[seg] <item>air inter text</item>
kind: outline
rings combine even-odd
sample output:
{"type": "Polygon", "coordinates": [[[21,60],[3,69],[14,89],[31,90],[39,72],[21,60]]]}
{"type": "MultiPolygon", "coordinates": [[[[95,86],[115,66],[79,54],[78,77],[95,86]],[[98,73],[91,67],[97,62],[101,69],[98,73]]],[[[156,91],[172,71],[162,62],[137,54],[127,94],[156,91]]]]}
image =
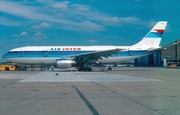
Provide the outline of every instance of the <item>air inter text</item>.
{"type": "Polygon", "coordinates": [[[71,48],[50,48],[50,51],[80,51],[82,49],[80,48],[75,48],[71,47],[73,48],[69,47],[71,48]]]}

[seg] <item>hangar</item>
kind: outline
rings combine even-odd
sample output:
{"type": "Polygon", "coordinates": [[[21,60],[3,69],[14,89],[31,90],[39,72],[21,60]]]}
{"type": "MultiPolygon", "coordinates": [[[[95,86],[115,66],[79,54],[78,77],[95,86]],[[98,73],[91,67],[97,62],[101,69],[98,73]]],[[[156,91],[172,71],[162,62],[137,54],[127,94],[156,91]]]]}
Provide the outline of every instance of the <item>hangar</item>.
{"type": "Polygon", "coordinates": [[[136,59],[135,59],[134,63],[135,61],[135,66],[140,67],[140,66],[155,67],[164,66],[166,67],[171,65],[172,64],[177,64],[175,65],[180,66],[180,40],[178,40],[165,46],[163,46],[163,50],[158,50],[154,53],[148,56],[143,57],[136,59]]]}

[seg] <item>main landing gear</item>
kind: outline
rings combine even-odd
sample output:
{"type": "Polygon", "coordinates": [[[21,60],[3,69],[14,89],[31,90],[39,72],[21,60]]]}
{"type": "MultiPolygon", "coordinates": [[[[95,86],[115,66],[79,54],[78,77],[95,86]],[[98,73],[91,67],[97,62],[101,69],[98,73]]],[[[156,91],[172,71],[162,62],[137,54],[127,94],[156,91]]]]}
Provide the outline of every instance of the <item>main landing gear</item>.
{"type": "Polygon", "coordinates": [[[77,67],[77,70],[80,71],[92,71],[92,68],[88,67],[77,67]]]}
{"type": "Polygon", "coordinates": [[[77,65],[77,70],[80,71],[92,71],[92,68],[90,67],[88,61],[86,64],[83,60],[85,59],[81,58],[77,60],[77,64],[76,67],[77,65]]]}

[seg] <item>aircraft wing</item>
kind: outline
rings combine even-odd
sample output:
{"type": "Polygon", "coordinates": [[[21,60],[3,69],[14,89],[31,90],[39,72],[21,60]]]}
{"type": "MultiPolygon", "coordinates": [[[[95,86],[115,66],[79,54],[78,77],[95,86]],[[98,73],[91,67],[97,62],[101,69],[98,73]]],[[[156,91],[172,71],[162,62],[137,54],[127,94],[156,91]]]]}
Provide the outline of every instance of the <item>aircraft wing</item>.
{"type": "Polygon", "coordinates": [[[118,49],[105,50],[101,51],[97,51],[85,53],[77,55],[76,55],[65,57],[62,58],[71,58],[72,59],[79,60],[83,59],[83,61],[94,60],[102,59],[102,57],[109,58],[107,57],[112,57],[112,53],[114,55],[120,55],[117,53],[123,50],[124,50],[126,49],[122,49],[116,48],[118,49]]]}

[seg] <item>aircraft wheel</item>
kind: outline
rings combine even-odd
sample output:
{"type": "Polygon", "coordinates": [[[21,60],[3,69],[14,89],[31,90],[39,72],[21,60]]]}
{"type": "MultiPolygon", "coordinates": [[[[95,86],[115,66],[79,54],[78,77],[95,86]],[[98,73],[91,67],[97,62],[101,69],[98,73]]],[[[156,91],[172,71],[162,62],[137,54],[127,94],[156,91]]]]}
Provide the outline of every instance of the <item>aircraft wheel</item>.
{"type": "Polygon", "coordinates": [[[83,71],[83,68],[79,67],[78,68],[77,67],[78,71],[83,71]]]}
{"type": "Polygon", "coordinates": [[[92,71],[92,68],[88,68],[88,71],[92,71]]]}
{"type": "Polygon", "coordinates": [[[83,68],[83,71],[87,71],[87,68],[83,68]]]}
{"type": "Polygon", "coordinates": [[[7,67],[6,66],[5,71],[9,71],[9,67],[7,67]]]}

